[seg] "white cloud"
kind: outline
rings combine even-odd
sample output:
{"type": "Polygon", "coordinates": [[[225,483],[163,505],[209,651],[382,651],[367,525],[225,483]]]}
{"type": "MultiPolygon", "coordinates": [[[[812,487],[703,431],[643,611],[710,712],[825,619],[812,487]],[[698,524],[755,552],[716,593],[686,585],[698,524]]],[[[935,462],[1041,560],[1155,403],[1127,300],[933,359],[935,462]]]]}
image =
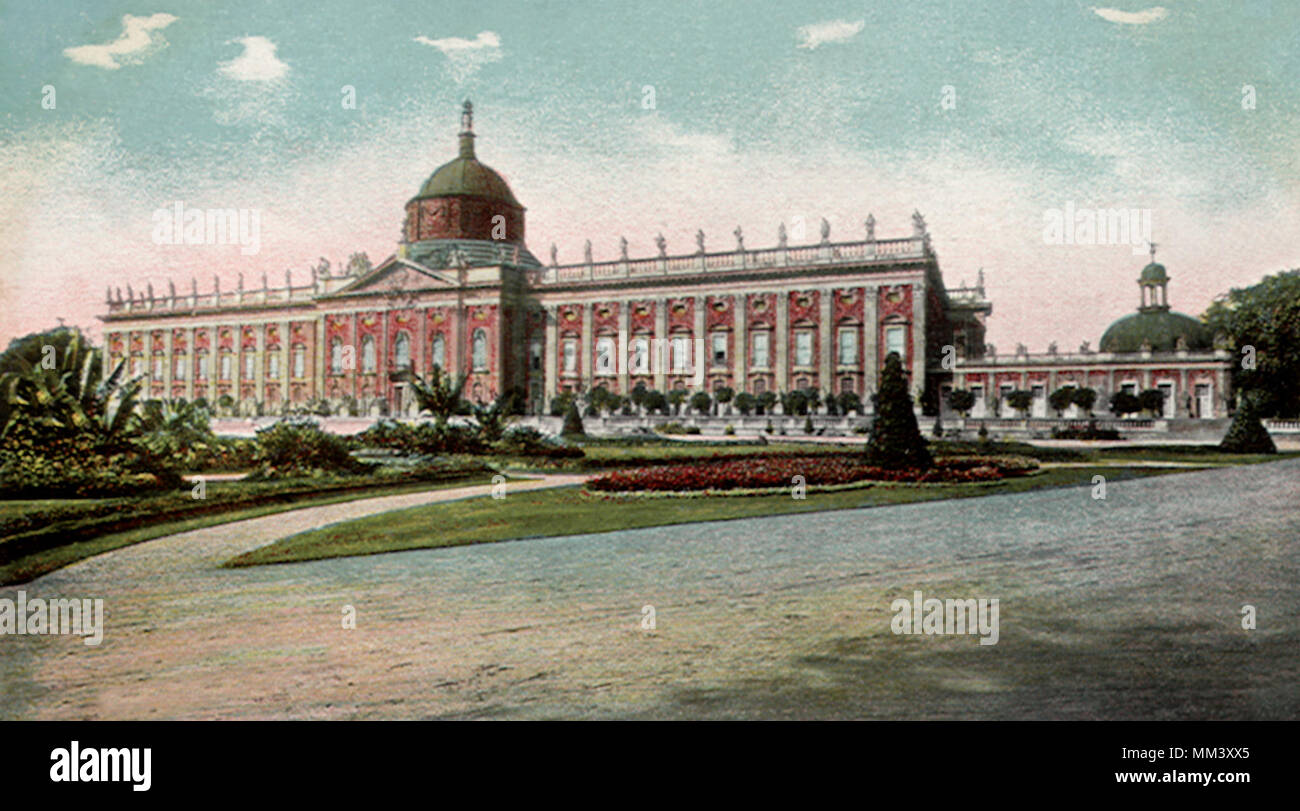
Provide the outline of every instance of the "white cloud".
{"type": "Polygon", "coordinates": [[[436,39],[420,36],[414,38],[415,42],[435,48],[448,58],[450,72],[457,83],[463,82],[485,64],[502,60],[501,38],[493,31],[482,31],[473,40],[457,37],[451,37],[436,39]]]}
{"type": "Polygon", "coordinates": [[[1168,14],[1168,9],[1158,6],[1136,12],[1127,12],[1112,8],[1102,8],[1092,7],[1091,10],[1096,14],[1109,22],[1133,25],[1144,25],[1164,19],[1168,14]]]}
{"type": "Polygon", "coordinates": [[[76,63],[112,70],[118,69],[124,64],[139,64],[148,53],[165,46],[166,42],[159,32],[179,19],[171,14],[159,13],[145,17],[126,14],[123,18],[123,33],[114,41],[106,44],[77,46],[64,49],[64,55],[76,63]]]}
{"type": "Polygon", "coordinates": [[[290,66],[276,57],[276,44],[267,38],[260,36],[251,36],[232,41],[243,46],[245,50],[234,59],[220,64],[219,71],[228,77],[241,81],[250,81],[267,82],[278,80],[288,73],[290,66]]]}
{"type": "Polygon", "coordinates": [[[865,20],[859,20],[854,23],[843,19],[806,25],[798,29],[799,43],[798,48],[814,49],[823,44],[845,42],[849,41],[863,30],[865,26],[865,20]]]}

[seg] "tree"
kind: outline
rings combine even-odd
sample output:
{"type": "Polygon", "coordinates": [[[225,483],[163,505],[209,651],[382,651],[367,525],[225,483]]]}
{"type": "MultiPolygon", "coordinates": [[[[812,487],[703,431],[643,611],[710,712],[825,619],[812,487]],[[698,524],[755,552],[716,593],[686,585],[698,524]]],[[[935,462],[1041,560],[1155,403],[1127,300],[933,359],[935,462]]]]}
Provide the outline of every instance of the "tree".
{"type": "Polygon", "coordinates": [[[701,391],[692,395],[690,399],[690,404],[700,415],[708,415],[712,404],[712,397],[706,392],[701,391]]]}
{"type": "Polygon", "coordinates": [[[839,412],[838,404],[838,400],[832,391],[827,391],[825,394],[824,399],[827,409],[827,415],[834,416],[838,416],[839,412]]]}
{"type": "Polygon", "coordinates": [[[740,392],[734,396],[734,407],[743,415],[748,416],[754,409],[757,406],[757,402],[753,395],[746,392],[740,392]]]}
{"type": "Polygon", "coordinates": [[[1138,398],[1138,403],[1141,410],[1149,413],[1153,416],[1157,416],[1161,414],[1163,410],[1164,400],[1164,392],[1158,389],[1148,389],[1139,393],[1138,398]]]}
{"type": "Polygon", "coordinates": [[[976,398],[973,392],[962,389],[954,389],[948,393],[948,401],[951,408],[959,413],[964,417],[968,416],[970,410],[974,407],[976,398]]]}
{"type": "Polygon", "coordinates": [[[41,366],[48,357],[56,364],[66,353],[68,348],[75,340],[82,349],[90,345],[89,340],[77,328],[60,326],[49,330],[12,339],[9,345],[0,356],[0,374],[26,372],[41,366]],[[53,351],[49,351],[45,347],[51,347],[53,351]]]}
{"type": "Polygon", "coordinates": [[[438,423],[446,423],[451,416],[459,412],[464,405],[462,397],[467,375],[462,375],[457,379],[446,373],[439,367],[435,365],[427,379],[420,377],[408,369],[395,374],[396,378],[407,382],[411,387],[420,409],[429,411],[438,423]]]}
{"type": "Polygon", "coordinates": [[[1092,415],[1092,410],[1096,402],[1098,395],[1094,389],[1083,387],[1078,387],[1073,392],[1073,403],[1090,416],[1092,415]]]}
{"type": "Polygon", "coordinates": [[[876,400],[875,416],[872,426],[866,453],[867,463],[890,469],[912,468],[925,469],[932,467],[933,460],[920,433],[907,383],[898,354],[891,351],[886,359],[876,400]]]}
{"type": "Polygon", "coordinates": [[[720,406],[724,406],[733,401],[735,392],[730,387],[723,386],[714,390],[714,399],[720,406]]]}
{"type": "Polygon", "coordinates": [[[569,406],[564,418],[561,435],[566,437],[573,436],[585,436],[585,431],[581,417],[578,411],[576,402],[570,402],[569,406]]]}
{"type": "Polygon", "coordinates": [[[1268,276],[1252,287],[1233,289],[1211,305],[1203,317],[1211,334],[1226,336],[1233,355],[1232,373],[1234,389],[1257,398],[1255,405],[1260,417],[1300,418],[1300,268],[1268,276]]]}
{"type": "Polygon", "coordinates": [[[781,401],[784,412],[788,415],[805,415],[808,413],[809,403],[806,392],[802,390],[794,390],[781,395],[781,401]]]}
{"type": "Polygon", "coordinates": [[[1007,404],[1020,413],[1021,417],[1025,417],[1033,402],[1033,397],[1031,392],[1024,390],[1016,390],[1009,393],[1006,398],[1007,404]]]}
{"type": "Polygon", "coordinates": [[[838,398],[840,412],[845,415],[852,413],[862,414],[862,402],[860,397],[854,392],[842,392],[838,398]]]}
{"type": "Polygon", "coordinates": [[[629,398],[634,406],[641,412],[645,404],[645,399],[648,392],[644,383],[639,381],[633,388],[629,395],[629,398]]]}
{"type": "Polygon", "coordinates": [[[1139,402],[1138,397],[1126,391],[1121,390],[1111,395],[1110,400],[1110,409],[1112,413],[1119,417],[1123,417],[1128,414],[1135,413],[1141,410],[1141,406],[1139,402]]]}
{"type": "Polygon", "coordinates": [[[1062,416],[1064,411],[1074,404],[1075,387],[1061,387],[1051,393],[1048,397],[1048,402],[1050,406],[1056,413],[1058,418],[1062,416]]]}
{"type": "Polygon", "coordinates": [[[1219,447],[1227,452],[1236,453],[1248,453],[1273,454],[1277,452],[1275,444],[1259,417],[1259,409],[1256,401],[1260,396],[1245,395],[1234,415],[1233,420],[1219,447]]]}
{"type": "Polygon", "coordinates": [[[504,393],[489,405],[475,403],[471,405],[473,416],[477,424],[478,436],[486,443],[491,443],[500,440],[505,433],[506,425],[513,410],[515,395],[511,393],[504,393]]]}
{"type": "Polygon", "coordinates": [[[656,412],[663,414],[667,414],[668,404],[667,400],[663,394],[657,390],[652,389],[645,392],[643,399],[643,404],[647,414],[652,414],[656,412]]]}
{"type": "Polygon", "coordinates": [[[687,392],[683,389],[673,389],[667,394],[666,398],[673,410],[673,414],[680,414],[681,406],[687,399],[687,392]]]}
{"type": "Polygon", "coordinates": [[[756,396],[757,403],[762,413],[767,414],[771,413],[778,399],[776,394],[771,391],[765,391],[756,396]]]}

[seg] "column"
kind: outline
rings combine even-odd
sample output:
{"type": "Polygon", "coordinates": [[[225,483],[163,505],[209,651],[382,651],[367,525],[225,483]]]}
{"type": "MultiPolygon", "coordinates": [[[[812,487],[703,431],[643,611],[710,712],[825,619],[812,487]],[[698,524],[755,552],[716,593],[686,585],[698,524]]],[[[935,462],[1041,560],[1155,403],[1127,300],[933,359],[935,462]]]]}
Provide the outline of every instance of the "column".
{"type": "Polygon", "coordinates": [[[819,324],[818,335],[820,355],[819,374],[819,386],[825,392],[831,392],[833,397],[835,390],[833,377],[834,363],[833,355],[835,335],[833,322],[833,301],[834,291],[830,289],[822,289],[819,294],[819,324]]]}
{"type": "Polygon", "coordinates": [[[666,367],[670,361],[670,354],[665,347],[667,336],[667,297],[660,296],[655,298],[655,316],[651,363],[654,380],[653,384],[655,389],[666,394],[665,390],[666,382],[666,367]]]}
{"type": "Polygon", "coordinates": [[[1191,415],[1187,408],[1187,371],[1186,367],[1179,368],[1178,390],[1175,396],[1175,403],[1176,407],[1175,414],[1178,417],[1190,417],[1191,415]]]}
{"type": "Polygon", "coordinates": [[[210,409],[214,411],[217,407],[218,388],[217,383],[220,370],[220,340],[218,328],[215,324],[207,324],[206,329],[209,338],[207,388],[206,398],[210,409]]]}
{"type": "Polygon", "coordinates": [[[583,389],[588,392],[592,389],[594,364],[593,351],[593,303],[589,301],[583,303],[582,308],[580,363],[581,380],[583,389]]]}
{"type": "Polygon", "coordinates": [[[737,394],[747,391],[746,381],[747,373],[747,294],[737,294],[732,296],[733,302],[734,350],[734,371],[733,386],[737,394]]]}
{"type": "Polygon", "coordinates": [[[452,313],[452,327],[449,344],[447,348],[448,356],[448,365],[451,369],[453,377],[457,377],[468,371],[463,360],[463,345],[465,341],[465,320],[464,313],[465,307],[463,302],[458,302],[452,313]]]}
{"type": "Polygon", "coordinates": [[[777,292],[776,322],[773,338],[775,357],[776,388],[778,393],[788,391],[788,374],[789,334],[788,316],[789,290],[783,289],[777,292]]]}
{"type": "Polygon", "coordinates": [[[193,402],[195,398],[195,379],[197,363],[197,352],[195,344],[195,329],[193,326],[186,328],[187,364],[185,382],[185,395],[187,402],[193,402]]]}
{"type": "Polygon", "coordinates": [[[548,413],[550,402],[557,394],[557,354],[560,350],[558,338],[558,328],[556,308],[553,304],[544,304],[545,314],[544,380],[544,393],[546,402],[542,405],[544,412],[548,413]]]}
{"type": "Polygon", "coordinates": [[[706,305],[706,298],[701,295],[695,295],[693,301],[693,327],[691,355],[694,358],[693,362],[701,364],[703,368],[699,370],[692,368],[692,373],[701,374],[703,390],[708,392],[708,372],[711,365],[711,350],[708,337],[705,333],[706,317],[705,309],[706,305]],[[704,341],[704,351],[700,357],[694,357],[696,341],[704,341]]]}
{"type": "Polygon", "coordinates": [[[616,365],[619,392],[625,397],[630,393],[630,377],[629,368],[631,359],[630,352],[632,337],[630,333],[630,315],[631,301],[626,300],[619,302],[618,339],[619,343],[617,347],[619,354],[616,365]]]}
{"type": "Polygon", "coordinates": [[[913,297],[912,301],[913,311],[913,357],[912,361],[913,381],[913,395],[916,399],[916,405],[919,410],[921,394],[925,391],[928,357],[928,344],[926,328],[926,288],[922,277],[912,287],[913,297]]]}
{"type": "Polygon", "coordinates": [[[174,371],[173,342],[174,333],[173,328],[168,327],[165,331],[164,338],[164,367],[163,374],[164,394],[162,399],[166,401],[170,401],[172,397],[172,387],[174,371]]]}
{"type": "Polygon", "coordinates": [[[871,397],[875,392],[878,382],[878,292],[876,286],[867,286],[862,289],[864,302],[863,307],[863,329],[862,352],[863,386],[862,398],[865,408],[871,408],[871,397]]]}
{"type": "MultiPolygon", "coordinates": [[[[277,326],[279,338],[279,368],[280,376],[277,381],[281,406],[290,402],[293,378],[292,356],[292,334],[289,321],[280,321],[277,326]]],[[[311,369],[304,368],[304,376],[313,381],[319,377],[318,370],[322,367],[314,360],[311,369]]],[[[318,385],[309,386],[308,397],[318,394],[323,398],[325,390],[323,378],[318,385]]],[[[324,341],[317,338],[314,342],[314,355],[317,359],[321,358],[324,341]]],[[[323,331],[321,318],[317,317],[313,323],[313,336],[317,336],[323,331]]]]}
{"type": "Polygon", "coordinates": [[[256,337],[255,364],[255,398],[258,403],[265,403],[266,347],[266,332],[268,324],[257,324],[256,337]]]}

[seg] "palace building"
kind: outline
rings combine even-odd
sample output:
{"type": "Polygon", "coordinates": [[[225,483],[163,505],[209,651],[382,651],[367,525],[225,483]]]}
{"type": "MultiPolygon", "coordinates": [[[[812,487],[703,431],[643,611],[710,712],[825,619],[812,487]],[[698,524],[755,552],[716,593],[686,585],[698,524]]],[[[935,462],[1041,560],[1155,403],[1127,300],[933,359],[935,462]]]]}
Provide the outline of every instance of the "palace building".
{"type": "Polygon", "coordinates": [[[167,294],[109,291],[103,332],[112,361],[128,358],[130,371],[145,378],[150,397],[219,402],[241,414],[278,413],[288,406],[323,400],[337,413],[412,414],[415,408],[401,371],[425,375],[435,366],[466,379],[467,397],[486,402],[509,390],[524,396],[529,413],[542,413],[558,393],[603,387],[625,394],[639,384],[657,390],[725,387],[756,394],[804,389],[854,393],[869,403],[887,352],[899,352],[918,400],[935,403],[939,386],[952,375],[940,367],[941,348],[952,343],[960,354],[983,354],[985,317],[992,311],[981,288],[946,289],[924,220],[916,213],[909,237],[878,239],[870,216],[862,240],[832,241],[824,219],[817,244],[789,245],[782,225],[775,248],[748,249],[738,227],[732,249],[708,251],[700,231],[694,253],[670,254],[661,235],[656,256],[630,258],[624,239],[618,261],[593,262],[588,241],[583,262],[560,265],[552,245],[549,265],[537,260],[525,243],[525,210],[502,177],[477,159],[471,105],[465,102],[457,156],[434,172],[405,206],[403,234],[394,254],[372,267],[358,254],[338,273],[323,262],[309,284],[270,288],[265,272],[260,287],[210,291],[178,294],[172,282],[167,294]],[[661,363],[656,347],[669,348],[661,363]]]}
{"type": "Polygon", "coordinates": [[[1141,307],[1106,330],[1097,352],[1030,354],[1022,347],[1008,357],[985,345],[985,320],[992,312],[981,277],[974,287],[946,288],[923,218],[915,213],[910,236],[879,240],[869,215],[862,240],[833,241],[823,219],[818,243],[789,246],[783,225],[775,247],[748,250],[738,227],[731,250],[708,251],[701,231],[693,253],[670,254],[661,234],[656,256],[630,258],[623,238],[619,260],[594,262],[589,241],[581,263],[539,262],[525,243],[525,210],[502,177],[477,159],[471,105],[465,102],[457,156],[434,172],[405,206],[402,237],[394,254],[372,267],[360,253],[336,273],[323,261],[308,284],[271,288],[263,272],[260,287],[210,291],[179,294],[170,281],[167,294],[109,291],[103,332],[113,363],[129,357],[129,372],[147,380],[148,396],[160,399],[200,399],[240,414],[278,414],[287,407],[326,404],[333,413],[413,415],[416,406],[402,372],[426,375],[436,366],[465,380],[468,399],[487,402],[508,391],[521,395],[528,413],[544,413],[556,394],[604,388],[624,395],[638,385],[660,391],[728,388],[753,394],[810,389],[837,394],[852,391],[869,407],[886,354],[898,352],[918,403],[940,408],[945,388],[964,388],[977,394],[972,417],[1010,416],[1005,394],[1018,389],[1033,392],[1032,416],[1047,416],[1047,394],[1062,386],[1096,388],[1100,412],[1112,391],[1165,391],[1165,417],[1222,417],[1228,408],[1228,358],[1195,319],[1169,311],[1166,269],[1153,261],[1140,273],[1141,307]]]}

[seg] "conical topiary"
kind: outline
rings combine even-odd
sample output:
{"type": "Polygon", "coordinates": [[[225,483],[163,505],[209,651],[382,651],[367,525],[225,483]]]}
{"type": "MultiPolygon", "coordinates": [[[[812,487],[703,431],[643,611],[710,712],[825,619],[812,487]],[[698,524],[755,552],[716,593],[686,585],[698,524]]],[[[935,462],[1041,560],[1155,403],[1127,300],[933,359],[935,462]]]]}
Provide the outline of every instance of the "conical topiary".
{"type": "Polygon", "coordinates": [[[1226,434],[1219,446],[1222,450],[1233,453],[1275,454],[1277,450],[1272,438],[1260,420],[1253,399],[1246,397],[1237,410],[1226,434]]]}
{"type": "Polygon", "coordinates": [[[561,433],[562,436],[585,436],[585,431],[584,426],[576,404],[571,402],[565,415],[561,433]]]}
{"type": "Polygon", "coordinates": [[[891,352],[886,359],[876,400],[875,415],[865,456],[869,464],[891,469],[911,468],[926,469],[932,467],[933,461],[923,437],[921,436],[899,356],[891,352]]]}

